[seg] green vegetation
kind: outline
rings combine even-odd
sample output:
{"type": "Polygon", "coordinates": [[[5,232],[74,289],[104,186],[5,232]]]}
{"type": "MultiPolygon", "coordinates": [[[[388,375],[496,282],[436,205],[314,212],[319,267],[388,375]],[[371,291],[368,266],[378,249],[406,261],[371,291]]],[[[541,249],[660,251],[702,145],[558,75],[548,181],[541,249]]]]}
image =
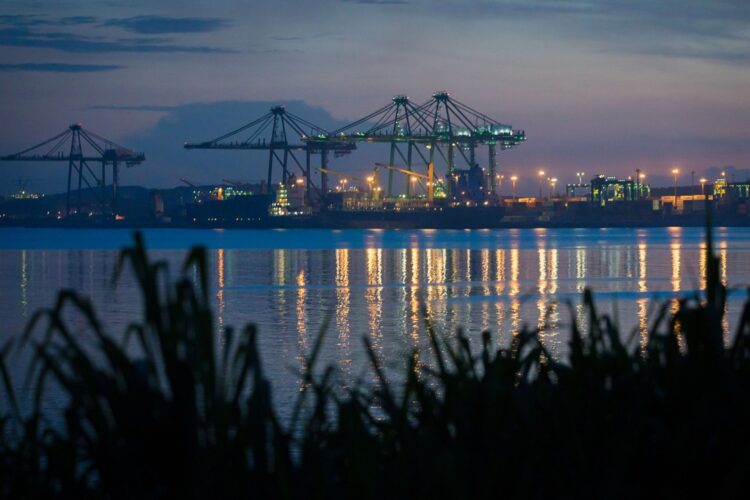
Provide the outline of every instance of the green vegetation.
{"type": "Polygon", "coordinates": [[[413,355],[398,386],[390,384],[375,353],[366,345],[378,383],[337,391],[334,369],[313,370],[325,335],[320,335],[305,364],[306,389],[300,393],[289,422],[281,421],[272,403],[271,386],[264,373],[252,325],[241,331],[227,329],[221,344],[216,339],[203,249],[194,249],[187,258],[181,279],[170,284],[164,263],[151,263],[137,234],[134,247],[123,250],[117,274],[128,264],[137,278],[144,300],[143,318],[117,340],[105,333],[89,301],[70,291],[61,291],[54,307],[36,314],[19,345],[6,344],[0,362],[5,398],[0,424],[0,496],[8,498],[188,498],[267,497],[276,498],[563,497],[632,498],[648,495],[726,497],[746,496],[750,463],[750,303],[746,304],[731,341],[724,340],[722,325],[726,299],[708,229],[707,295],[684,298],[675,314],[665,303],[650,330],[646,347],[628,344],[610,317],[598,315],[590,291],[582,297],[589,318],[587,332],[572,324],[568,359],[555,361],[545,350],[535,331],[523,331],[507,347],[495,348],[489,331],[472,340],[460,330],[451,342],[439,336],[425,316],[434,368],[419,367],[413,355]],[[33,409],[25,413],[18,406],[6,362],[18,349],[32,350],[33,409]],[[44,387],[57,383],[68,397],[58,422],[43,413],[44,387]],[[82,342],[81,326],[70,326],[68,308],[81,312],[93,337],[82,342]]]}

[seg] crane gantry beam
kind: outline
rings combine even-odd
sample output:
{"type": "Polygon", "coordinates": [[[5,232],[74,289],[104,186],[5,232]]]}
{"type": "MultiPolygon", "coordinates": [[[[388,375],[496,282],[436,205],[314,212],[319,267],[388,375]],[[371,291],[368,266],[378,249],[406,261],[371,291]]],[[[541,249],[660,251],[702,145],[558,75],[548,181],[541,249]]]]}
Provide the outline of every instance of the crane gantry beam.
{"type": "Polygon", "coordinates": [[[85,129],[79,124],[73,124],[61,133],[36,145],[14,154],[1,157],[0,161],[43,162],[68,162],[68,168],[66,202],[66,216],[71,215],[71,196],[73,189],[77,191],[76,214],[81,211],[83,185],[90,189],[100,188],[98,196],[103,216],[106,209],[110,210],[110,215],[116,216],[120,165],[130,167],[145,161],[145,155],[128,149],[85,129]],[[112,179],[111,190],[107,190],[106,177],[106,170],[109,165],[112,170],[112,179]],[[101,163],[100,176],[96,174],[90,163],[101,163]],[[77,175],[77,189],[71,185],[77,175]]]}

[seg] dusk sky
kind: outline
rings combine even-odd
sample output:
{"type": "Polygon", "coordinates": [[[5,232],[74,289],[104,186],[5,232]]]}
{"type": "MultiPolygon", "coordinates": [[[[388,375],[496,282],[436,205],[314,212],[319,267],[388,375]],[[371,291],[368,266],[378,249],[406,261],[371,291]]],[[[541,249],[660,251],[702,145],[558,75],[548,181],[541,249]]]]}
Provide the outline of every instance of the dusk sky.
{"type": "MultiPolygon", "coordinates": [[[[322,126],[334,128],[386,105],[394,94],[406,94],[420,104],[435,91],[445,89],[462,102],[527,133],[527,143],[500,155],[500,171],[531,179],[539,166],[569,183],[577,170],[625,176],[640,167],[652,182],[666,182],[673,167],[703,175],[731,165],[743,179],[750,164],[750,1],[564,0],[406,0],[230,1],[0,1],[0,154],[13,153],[55,135],[74,122],[125,145],[144,151],[149,161],[122,174],[122,183],[156,187],[177,185],[181,176],[200,182],[221,183],[221,178],[260,179],[265,175],[262,155],[184,151],[181,142],[211,139],[262,115],[276,102],[322,126]]],[[[14,190],[16,177],[31,178],[30,189],[48,192],[64,191],[66,168],[63,164],[22,165],[2,162],[0,166],[0,195],[14,190]]],[[[374,159],[364,148],[335,162],[335,168],[364,171],[374,159]]]]}

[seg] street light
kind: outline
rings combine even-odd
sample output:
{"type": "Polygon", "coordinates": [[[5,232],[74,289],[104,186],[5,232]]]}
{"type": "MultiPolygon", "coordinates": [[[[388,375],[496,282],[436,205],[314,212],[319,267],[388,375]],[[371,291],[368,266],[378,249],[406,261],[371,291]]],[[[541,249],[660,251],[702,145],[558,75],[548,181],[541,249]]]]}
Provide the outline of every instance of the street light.
{"type": "Polygon", "coordinates": [[[558,181],[558,179],[556,178],[552,178],[551,177],[550,182],[552,197],[556,196],[556,193],[555,188],[558,181]]]}
{"type": "Polygon", "coordinates": [[[674,176],[675,183],[674,186],[674,200],[676,206],[677,200],[678,178],[680,172],[679,169],[675,168],[671,171],[674,176]]]}
{"type": "Polygon", "coordinates": [[[544,180],[545,173],[542,169],[538,172],[539,180],[539,197],[541,200],[542,196],[542,192],[544,180]]]}
{"type": "Polygon", "coordinates": [[[512,183],[512,197],[514,201],[516,197],[516,183],[518,179],[519,178],[515,175],[512,175],[510,179],[512,183]]]}
{"type": "Polygon", "coordinates": [[[699,181],[701,185],[701,193],[704,198],[705,196],[705,184],[707,181],[707,179],[705,178],[701,178],[699,181]]]}
{"type": "Polygon", "coordinates": [[[576,172],[576,177],[577,175],[579,183],[578,181],[579,186],[583,185],[582,180],[582,178],[585,174],[585,172],[581,172],[583,171],[579,172],[576,172]]]}

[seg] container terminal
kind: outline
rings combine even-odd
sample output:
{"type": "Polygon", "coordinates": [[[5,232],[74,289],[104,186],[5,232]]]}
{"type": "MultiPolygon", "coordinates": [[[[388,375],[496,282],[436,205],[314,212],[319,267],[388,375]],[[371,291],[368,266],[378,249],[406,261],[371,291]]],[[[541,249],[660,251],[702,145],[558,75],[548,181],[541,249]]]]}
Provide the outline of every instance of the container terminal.
{"type": "Polygon", "coordinates": [[[716,179],[694,178],[688,186],[678,184],[679,170],[673,170],[674,187],[652,189],[641,170],[624,179],[598,174],[587,178],[583,172],[576,172],[577,182],[564,185],[543,171],[512,173],[500,166],[500,153],[526,142],[526,132],[500,122],[454,99],[449,93],[441,90],[419,105],[404,95],[395,96],[383,107],[337,130],[328,131],[278,105],[266,114],[214,139],[182,144],[186,150],[228,150],[252,153],[251,175],[262,171],[266,178],[254,182],[226,179],[212,185],[199,185],[183,177],[176,188],[158,190],[120,185],[121,170],[143,165],[147,157],[75,124],[40,144],[0,158],[4,162],[44,162],[68,165],[65,194],[45,196],[31,191],[21,182],[18,191],[0,201],[0,225],[130,227],[382,228],[435,228],[566,227],[703,225],[707,204],[713,205],[718,224],[747,226],[749,222],[750,181],[738,182],[723,175],[716,179]],[[366,167],[333,169],[330,165],[331,158],[348,158],[357,150],[378,144],[387,152],[387,158],[366,167]],[[515,188],[520,177],[539,181],[538,196],[518,196],[515,188]]]}

